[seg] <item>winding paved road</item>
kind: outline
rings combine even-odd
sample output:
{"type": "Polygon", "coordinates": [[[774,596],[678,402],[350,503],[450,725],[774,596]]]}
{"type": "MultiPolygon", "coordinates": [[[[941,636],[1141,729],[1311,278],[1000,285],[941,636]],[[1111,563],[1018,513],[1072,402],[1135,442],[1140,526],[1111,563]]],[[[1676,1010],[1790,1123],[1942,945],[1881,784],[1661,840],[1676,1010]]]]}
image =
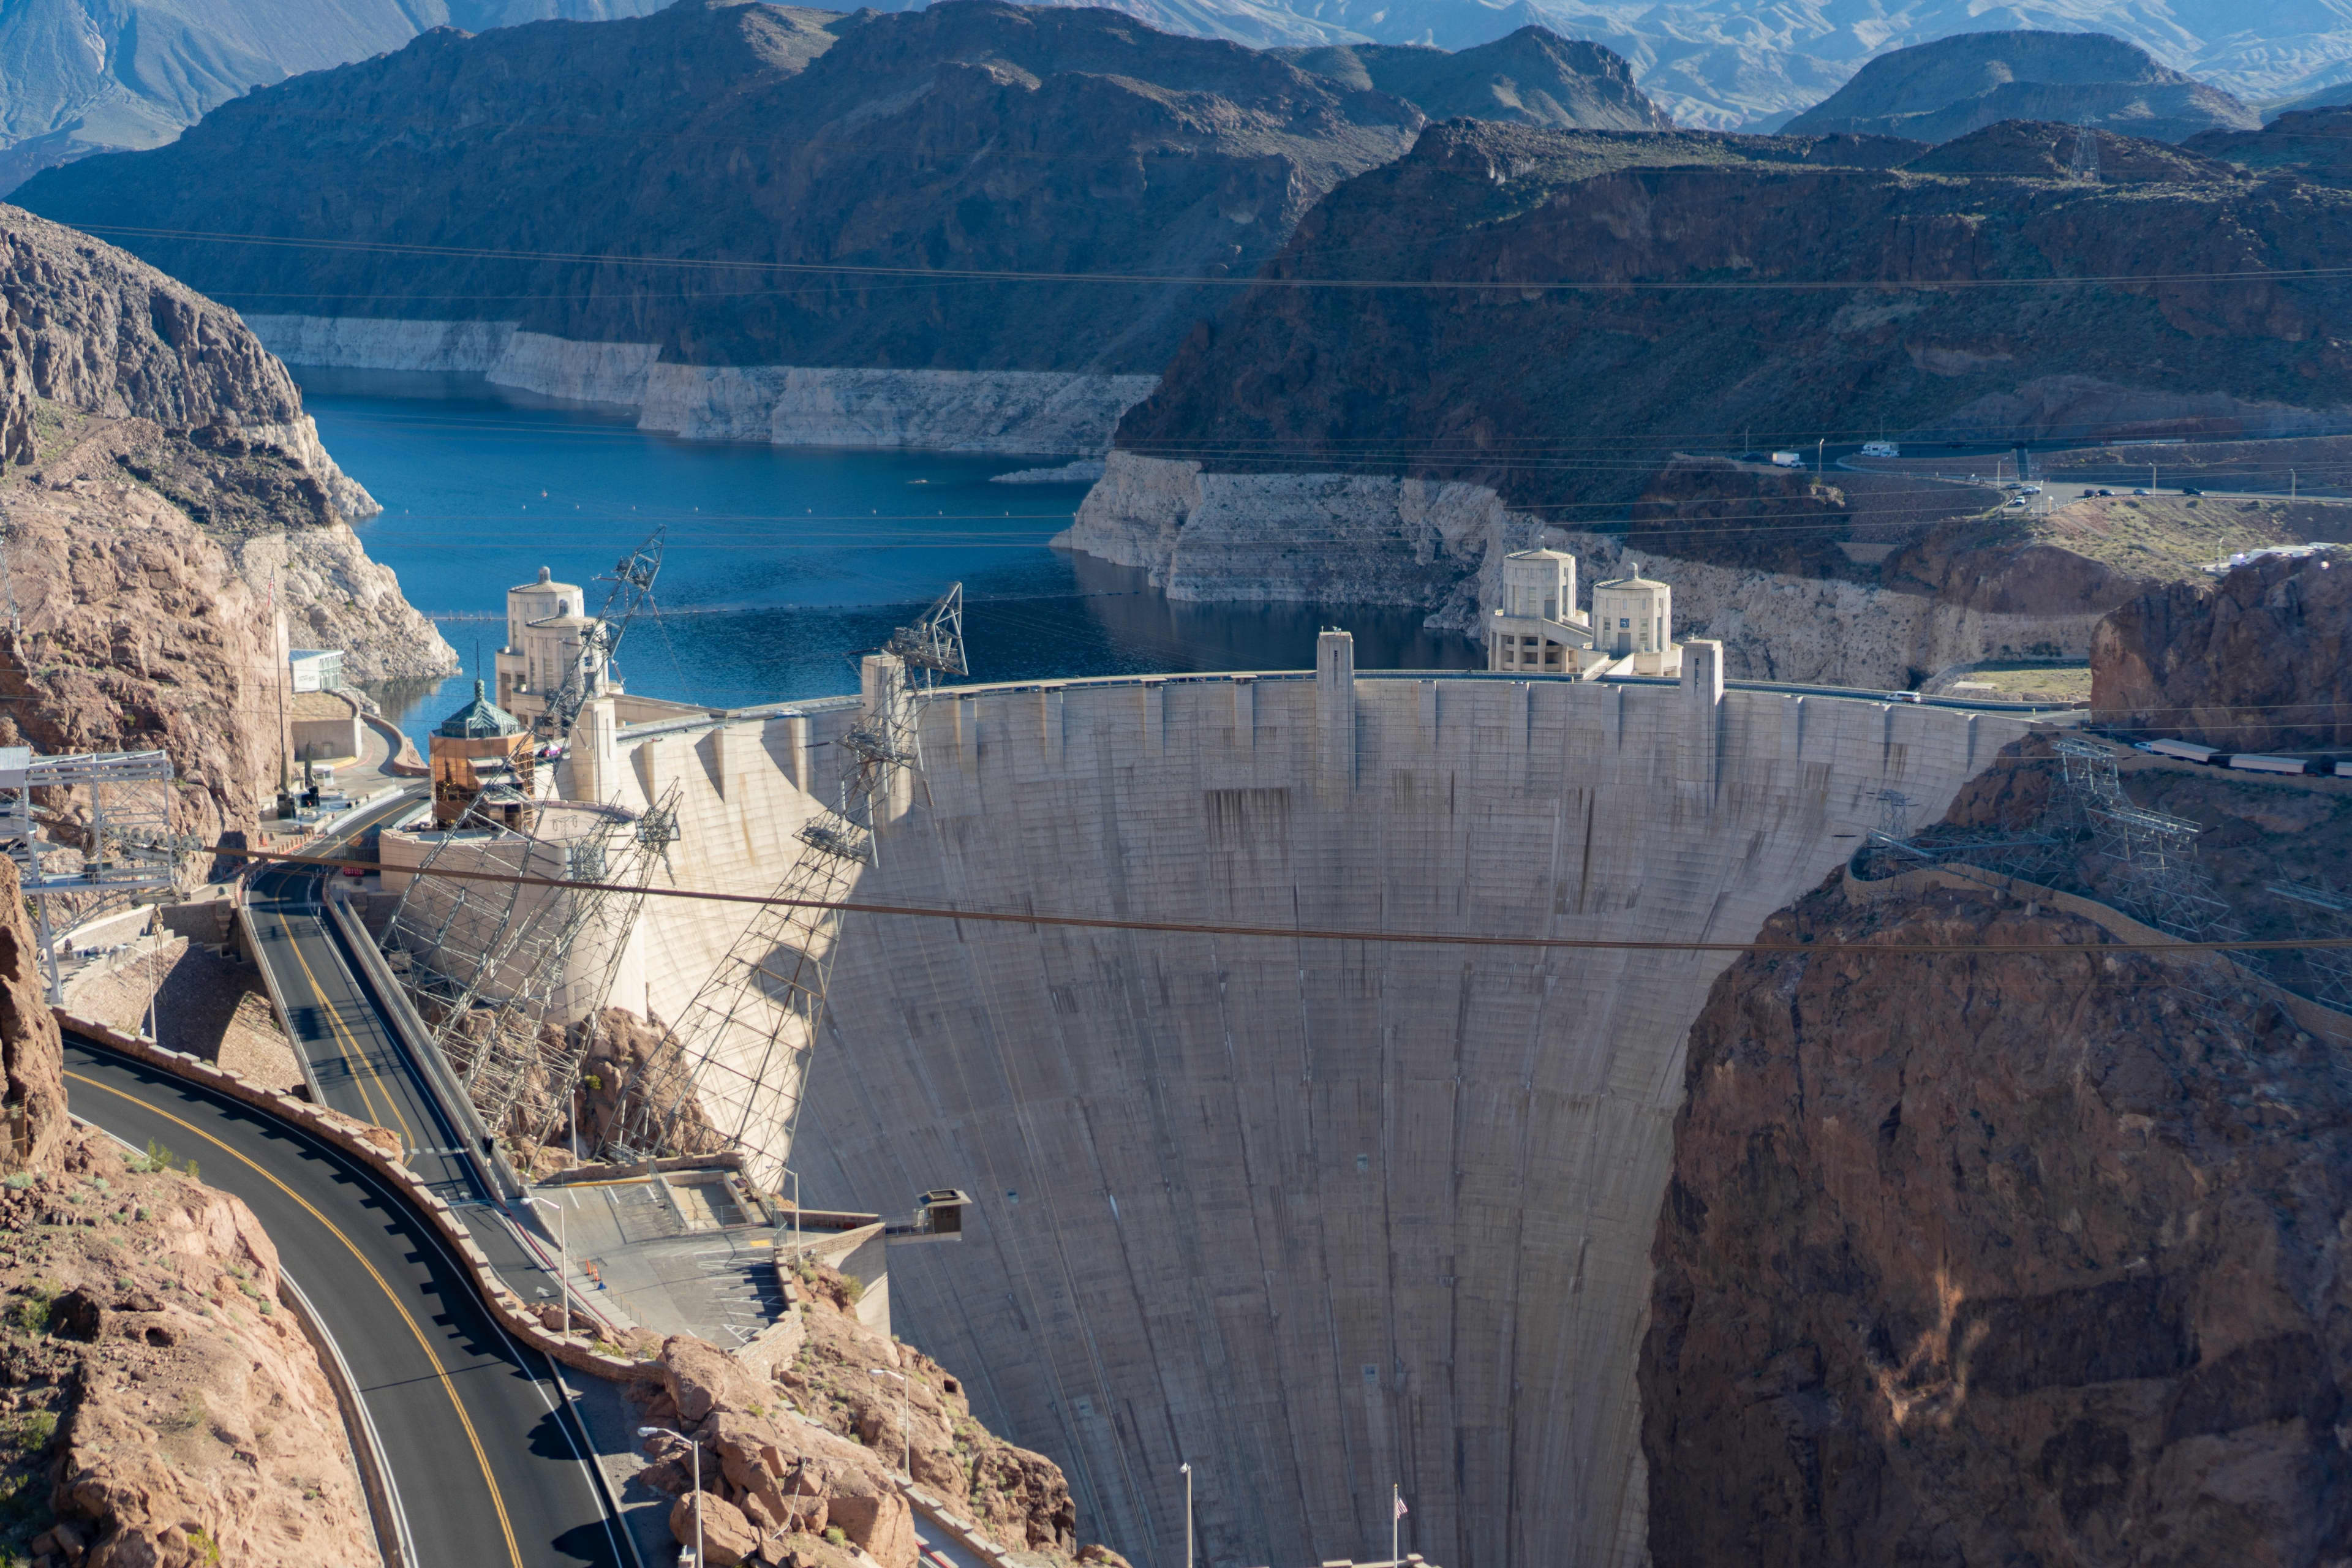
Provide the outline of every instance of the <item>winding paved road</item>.
{"type": "Polygon", "coordinates": [[[68,1035],[65,1049],[70,1107],[79,1117],[142,1149],[151,1139],[199,1163],[204,1181],[243,1198],[265,1225],[288,1272],[315,1307],[353,1373],[384,1454],[420,1568],[524,1568],[579,1564],[622,1568],[631,1563],[606,1518],[602,1495],[580,1456],[586,1447],[542,1358],[510,1341],[489,1318],[439,1237],[361,1165],[273,1119],[68,1035]]]}

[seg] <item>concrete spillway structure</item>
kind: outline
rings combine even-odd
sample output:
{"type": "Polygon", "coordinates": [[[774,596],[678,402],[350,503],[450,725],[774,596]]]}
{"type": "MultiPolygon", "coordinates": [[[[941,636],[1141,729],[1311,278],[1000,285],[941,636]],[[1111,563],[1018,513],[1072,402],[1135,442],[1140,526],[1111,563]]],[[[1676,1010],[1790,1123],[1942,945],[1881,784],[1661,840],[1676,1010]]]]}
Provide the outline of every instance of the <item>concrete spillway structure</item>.
{"type": "MultiPolygon", "coordinates": [[[[1164,1568],[1181,1557],[1181,1461],[1194,1463],[1207,1561],[1284,1563],[1385,1553],[1391,1479],[1412,1505],[1405,1542],[1449,1568],[1633,1563],[1643,1558],[1644,1487],[1633,1374],[1688,1026],[1729,954],[1137,931],[860,915],[847,928],[794,1163],[825,1201],[900,1212],[920,1187],[961,1185],[977,1197],[961,1247],[916,1249],[892,1269],[898,1328],[963,1376],[984,1419],[1066,1464],[1088,1534],[1164,1568]]],[[[922,777],[887,811],[860,900],[1172,922],[1527,937],[1737,942],[1834,868],[1877,818],[1879,790],[1900,789],[1930,816],[2025,727],[2018,719],[1873,701],[1724,690],[1714,645],[1691,644],[1680,686],[1356,676],[1344,638],[1325,637],[1314,674],[1069,682],[943,692],[921,715],[922,777]]],[[[580,765],[627,788],[687,779],[682,878],[741,889],[773,879],[838,713],[815,712],[637,739],[601,731],[580,765]]],[[[671,1017],[741,917],[656,899],[643,919],[645,999],[671,1017]]]]}

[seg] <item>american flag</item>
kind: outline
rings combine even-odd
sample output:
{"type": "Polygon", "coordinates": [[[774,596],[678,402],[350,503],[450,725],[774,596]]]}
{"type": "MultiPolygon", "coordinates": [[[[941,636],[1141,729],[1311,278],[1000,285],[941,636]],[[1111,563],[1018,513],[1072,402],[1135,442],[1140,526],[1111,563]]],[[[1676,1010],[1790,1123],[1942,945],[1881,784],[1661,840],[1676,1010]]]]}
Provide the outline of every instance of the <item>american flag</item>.
{"type": "Polygon", "coordinates": [[[1394,1519],[1401,1520],[1408,1514],[1409,1510],[1400,1494],[1394,1497],[1394,1519]]]}

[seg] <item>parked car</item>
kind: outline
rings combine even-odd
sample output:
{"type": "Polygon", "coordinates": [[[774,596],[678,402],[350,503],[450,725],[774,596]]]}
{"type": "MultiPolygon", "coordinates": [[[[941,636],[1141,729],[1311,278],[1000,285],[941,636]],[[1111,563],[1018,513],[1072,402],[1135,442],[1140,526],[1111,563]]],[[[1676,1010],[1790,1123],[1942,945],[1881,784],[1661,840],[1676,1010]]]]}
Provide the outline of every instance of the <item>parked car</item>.
{"type": "Polygon", "coordinates": [[[2098,497],[2110,498],[2116,494],[2112,489],[2101,489],[2095,492],[2098,497]]]}
{"type": "Polygon", "coordinates": [[[2135,496],[2148,496],[2151,492],[2144,488],[2136,488],[2132,490],[2131,494],[2135,496]]]}
{"type": "Polygon", "coordinates": [[[2201,497],[2206,493],[2200,488],[2183,486],[2179,493],[2185,497],[2201,497]]]}

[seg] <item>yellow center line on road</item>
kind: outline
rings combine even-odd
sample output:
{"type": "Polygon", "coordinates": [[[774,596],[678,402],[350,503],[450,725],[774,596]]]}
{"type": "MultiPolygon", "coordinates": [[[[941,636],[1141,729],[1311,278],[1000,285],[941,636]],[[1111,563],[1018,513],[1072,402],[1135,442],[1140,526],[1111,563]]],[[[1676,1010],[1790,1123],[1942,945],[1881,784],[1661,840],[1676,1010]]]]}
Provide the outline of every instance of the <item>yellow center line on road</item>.
{"type": "Polygon", "coordinates": [[[499,1521],[513,1568],[524,1568],[513,1530],[479,1437],[449,1373],[405,1305],[377,1269],[337,1226],[274,1173],[226,1142],[146,1100],[68,1069],[64,1077],[136,1104],[212,1144],[252,1169],[306,1211],[340,1242],[367,1272],[404,1320],[432,1366],[467,1436],[499,1521]]]}
{"type": "MultiPolygon", "coordinates": [[[[383,1082],[370,1057],[346,1029],[336,1008],[329,1003],[317,978],[301,952],[299,942],[289,922],[286,924],[289,945],[304,973],[305,978],[337,1038],[341,1051],[357,1083],[359,1070],[363,1067],[369,1079],[373,1080],[404,1140],[406,1152],[413,1152],[420,1146],[388,1086],[383,1082]]],[[[364,1082],[359,1087],[372,1116],[381,1125],[388,1125],[377,1117],[364,1082]]]]}

